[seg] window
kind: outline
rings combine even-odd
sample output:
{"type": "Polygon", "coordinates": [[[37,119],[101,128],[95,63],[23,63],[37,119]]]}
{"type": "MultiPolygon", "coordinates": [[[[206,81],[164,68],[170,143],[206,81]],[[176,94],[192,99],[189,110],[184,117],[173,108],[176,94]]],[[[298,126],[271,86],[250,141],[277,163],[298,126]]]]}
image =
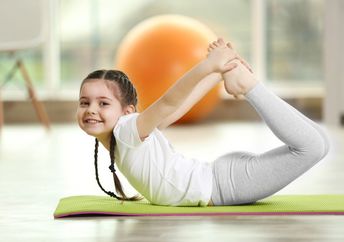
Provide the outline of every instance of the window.
{"type": "MultiPolygon", "coordinates": [[[[53,78],[49,78],[49,72],[44,79],[43,48],[25,52],[28,62],[29,70],[38,89],[44,90],[53,86],[55,95],[59,95],[68,89],[74,93],[79,87],[82,78],[94,69],[103,68],[112,68],[114,65],[117,47],[124,35],[134,26],[144,19],[159,14],[178,14],[190,16],[209,26],[216,34],[232,41],[243,57],[251,63],[261,79],[274,86],[303,86],[307,88],[322,87],[322,58],[323,10],[324,1],[317,0],[212,0],[210,5],[208,0],[177,0],[173,1],[141,0],[122,1],[102,0],[79,1],[75,0],[50,0],[56,3],[56,11],[59,40],[58,48],[60,55],[57,65],[51,64],[48,69],[57,69],[59,74],[57,86],[49,83],[53,78]]],[[[11,67],[8,57],[0,53],[0,69],[3,73],[11,67]]],[[[5,90],[17,89],[16,84],[11,84],[5,90]]]]}
{"type": "Polygon", "coordinates": [[[278,0],[268,0],[266,3],[266,53],[267,61],[266,67],[267,79],[272,82],[285,81],[293,83],[301,82],[305,84],[313,83],[315,86],[323,79],[322,70],[322,48],[323,16],[323,1],[319,0],[290,0],[286,1],[278,0]]]}

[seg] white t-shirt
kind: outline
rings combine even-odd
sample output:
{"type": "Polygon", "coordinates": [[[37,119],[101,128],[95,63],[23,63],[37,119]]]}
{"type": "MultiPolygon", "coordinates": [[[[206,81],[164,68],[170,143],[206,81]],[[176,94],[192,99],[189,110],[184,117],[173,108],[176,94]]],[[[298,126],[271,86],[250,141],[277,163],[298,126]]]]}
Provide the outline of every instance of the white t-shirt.
{"type": "Polygon", "coordinates": [[[139,114],[134,112],[133,114],[125,115],[120,118],[114,129],[114,133],[117,143],[115,151],[115,156],[117,167],[126,177],[132,186],[148,200],[153,204],[177,206],[207,206],[211,196],[212,186],[212,175],[211,164],[193,159],[186,158],[182,155],[176,152],[162,133],[158,129],[154,129],[152,133],[142,142],[139,136],[137,129],[136,121],[139,114]]]}

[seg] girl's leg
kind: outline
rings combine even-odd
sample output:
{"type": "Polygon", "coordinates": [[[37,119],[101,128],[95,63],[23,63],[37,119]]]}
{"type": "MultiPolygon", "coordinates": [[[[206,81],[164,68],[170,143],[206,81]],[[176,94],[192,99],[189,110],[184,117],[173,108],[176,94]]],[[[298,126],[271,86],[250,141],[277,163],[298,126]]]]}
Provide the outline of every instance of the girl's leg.
{"type": "Polygon", "coordinates": [[[286,102],[282,100],[282,102],[285,102],[285,103],[291,110],[292,111],[301,118],[315,129],[322,137],[325,141],[324,143],[325,147],[324,157],[328,152],[329,150],[329,146],[330,142],[328,137],[325,131],[316,123],[307,117],[305,116],[297,110],[292,106],[287,103],[286,102]]]}
{"type": "Polygon", "coordinates": [[[251,203],[271,195],[275,193],[287,185],[309,169],[326,155],[328,151],[328,141],[326,135],[315,123],[304,116],[295,109],[268,90],[259,82],[253,89],[246,94],[247,99],[266,123],[272,131],[285,145],[258,155],[245,152],[237,152],[228,154],[221,157],[214,162],[213,169],[214,176],[212,200],[215,205],[227,205],[251,203]]]}

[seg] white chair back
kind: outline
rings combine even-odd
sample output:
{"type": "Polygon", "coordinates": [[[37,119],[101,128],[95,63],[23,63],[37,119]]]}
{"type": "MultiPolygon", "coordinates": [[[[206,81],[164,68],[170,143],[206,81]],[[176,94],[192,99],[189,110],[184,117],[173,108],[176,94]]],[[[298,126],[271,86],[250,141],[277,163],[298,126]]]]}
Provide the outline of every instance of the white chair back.
{"type": "Polygon", "coordinates": [[[0,0],[0,51],[14,51],[24,49],[32,48],[37,46],[43,42],[43,0],[0,0]]]}

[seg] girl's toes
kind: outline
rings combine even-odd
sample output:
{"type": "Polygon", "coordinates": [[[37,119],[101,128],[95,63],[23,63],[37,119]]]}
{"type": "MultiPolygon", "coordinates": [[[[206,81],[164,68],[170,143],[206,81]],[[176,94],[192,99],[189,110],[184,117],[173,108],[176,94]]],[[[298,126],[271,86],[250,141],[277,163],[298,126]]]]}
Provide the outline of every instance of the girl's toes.
{"type": "Polygon", "coordinates": [[[218,38],[217,42],[220,46],[224,46],[225,44],[225,40],[224,42],[223,38],[218,38]]]}
{"type": "Polygon", "coordinates": [[[233,49],[233,48],[230,42],[229,42],[225,44],[227,45],[226,46],[231,49],[233,49]]]}

